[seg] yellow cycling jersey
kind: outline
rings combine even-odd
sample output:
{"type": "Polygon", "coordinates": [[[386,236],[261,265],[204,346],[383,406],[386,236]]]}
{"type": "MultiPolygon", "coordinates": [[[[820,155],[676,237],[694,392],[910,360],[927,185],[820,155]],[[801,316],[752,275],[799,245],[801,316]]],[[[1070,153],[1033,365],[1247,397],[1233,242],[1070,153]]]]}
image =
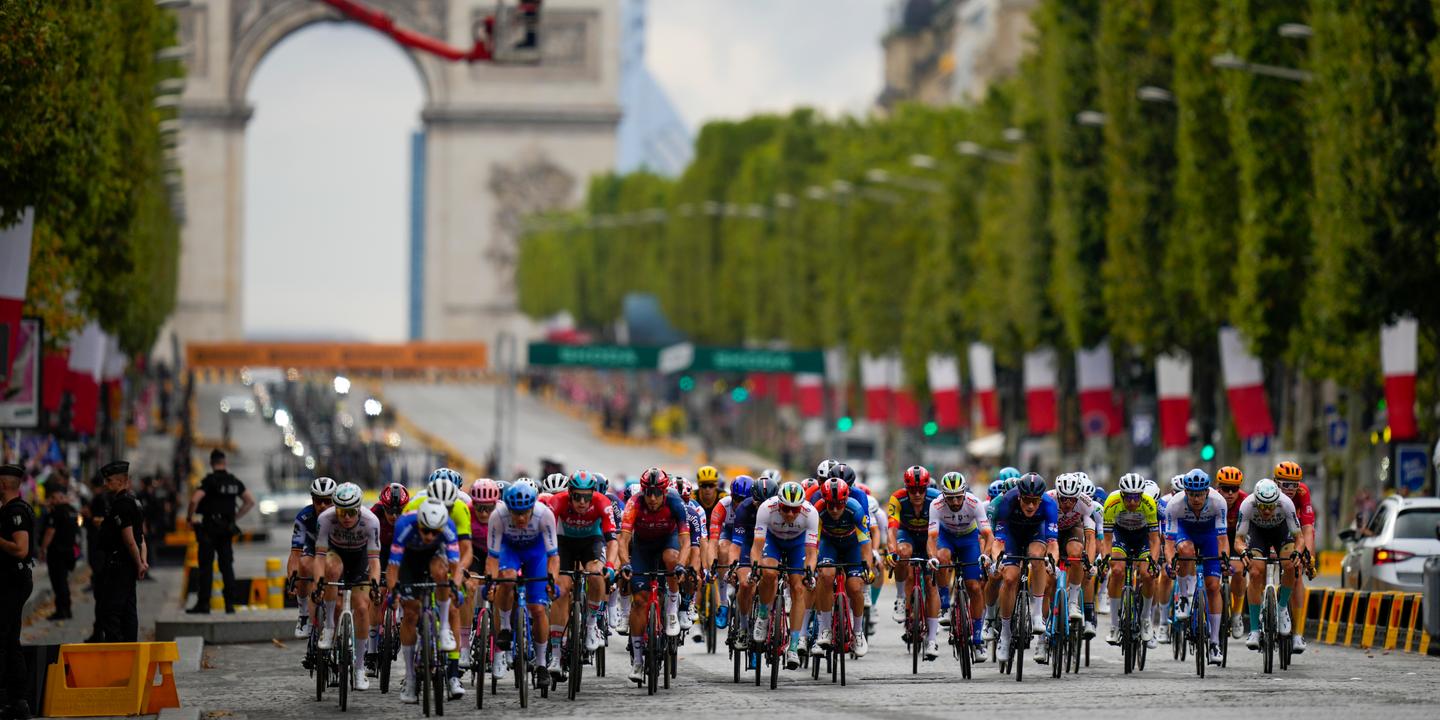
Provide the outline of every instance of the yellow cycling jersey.
{"type": "Polygon", "coordinates": [[[1126,509],[1121,492],[1110,493],[1104,506],[1103,515],[1104,530],[1106,534],[1116,531],[1124,533],[1132,533],[1144,531],[1159,531],[1158,507],[1155,501],[1147,495],[1142,495],[1140,506],[1134,510],[1126,509]]]}
{"type": "MultiPolygon", "coordinates": [[[[461,492],[449,510],[450,517],[454,524],[457,536],[461,540],[471,539],[472,529],[470,502],[469,496],[461,492]]],[[[429,498],[425,492],[420,492],[411,498],[404,508],[403,513],[413,512],[429,498]]]]}

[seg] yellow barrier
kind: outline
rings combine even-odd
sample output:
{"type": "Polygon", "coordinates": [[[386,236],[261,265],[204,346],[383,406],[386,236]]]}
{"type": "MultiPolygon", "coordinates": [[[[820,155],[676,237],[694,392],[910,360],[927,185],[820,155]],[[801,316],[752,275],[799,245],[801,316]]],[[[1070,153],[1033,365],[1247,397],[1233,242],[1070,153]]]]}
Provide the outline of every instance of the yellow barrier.
{"type": "Polygon", "coordinates": [[[266,558],[266,581],[268,585],[268,591],[265,604],[269,609],[284,609],[284,588],[285,582],[284,569],[280,558],[266,558]]]}
{"type": "Polygon", "coordinates": [[[1320,551],[1318,555],[1318,574],[1326,576],[1336,576],[1340,575],[1342,562],[1345,555],[1344,551],[1320,551]]]}
{"type": "Polygon", "coordinates": [[[49,717],[83,717],[155,714],[164,708],[180,707],[172,670],[173,663],[179,659],[175,642],[148,643],[106,643],[61,645],[56,663],[50,665],[46,677],[43,713],[49,717]]]}

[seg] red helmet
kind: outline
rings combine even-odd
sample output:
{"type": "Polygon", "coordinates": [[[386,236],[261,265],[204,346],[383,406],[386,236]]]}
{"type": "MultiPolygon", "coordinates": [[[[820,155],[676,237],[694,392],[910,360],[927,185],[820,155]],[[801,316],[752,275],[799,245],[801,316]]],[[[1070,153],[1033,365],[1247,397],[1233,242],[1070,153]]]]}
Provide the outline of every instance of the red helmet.
{"type": "Polygon", "coordinates": [[[914,465],[906,470],[903,477],[903,483],[905,487],[928,487],[931,479],[931,474],[927,469],[918,465],[914,465]]]}
{"type": "Polygon", "coordinates": [[[820,485],[820,481],[815,478],[806,478],[802,483],[803,488],[807,494],[813,489],[820,485]]]}
{"type": "Polygon", "coordinates": [[[820,486],[820,494],[822,499],[827,506],[844,505],[849,497],[850,491],[848,484],[841,479],[837,478],[832,478],[824,481],[820,486]]]}
{"type": "Polygon", "coordinates": [[[405,486],[399,483],[391,483],[382,489],[379,495],[379,502],[385,507],[393,512],[400,512],[409,501],[409,496],[408,491],[405,486]]]}
{"type": "Polygon", "coordinates": [[[669,490],[670,480],[668,475],[662,470],[657,467],[651,467],[642,473],[640,479],[640,485],[643,492],[657,489],[664,491],[669,490]]]}

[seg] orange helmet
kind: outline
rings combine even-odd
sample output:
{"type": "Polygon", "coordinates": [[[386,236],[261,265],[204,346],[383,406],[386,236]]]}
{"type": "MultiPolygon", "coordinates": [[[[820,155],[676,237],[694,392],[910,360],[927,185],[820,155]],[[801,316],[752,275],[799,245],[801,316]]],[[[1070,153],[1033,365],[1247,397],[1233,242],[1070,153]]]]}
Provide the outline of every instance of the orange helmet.
{"type": "Polygon", "coordinates": [[[1216,475],[1217,484],[1221,486],[1233,487],[1237,487],[1242,484],[1244,477],[1242,471],[1233,466],[1226,466],[1219,469],[1216,475]]]}
{"type": "Polygon", "coordinates": [[[1298,463],[1291,461],[1282,461],[1275,466],[1273,474],[1276,480],[1298,482],[1302,480],[1303,476],[1303,471],[1298,463]]]}

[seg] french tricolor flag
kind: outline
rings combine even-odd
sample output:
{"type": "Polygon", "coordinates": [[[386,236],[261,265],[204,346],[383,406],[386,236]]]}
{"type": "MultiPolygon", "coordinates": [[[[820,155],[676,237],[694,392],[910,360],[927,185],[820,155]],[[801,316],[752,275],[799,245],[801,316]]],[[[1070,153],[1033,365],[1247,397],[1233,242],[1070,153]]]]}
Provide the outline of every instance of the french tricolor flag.
{"type": "Polygon", "coordinates": [[[972,385],[976,401],[980,410],[980,424],[983,428],[1000,429],[1000,420],[996,390],[996,378],[993,349],[984,343],[974,342],[968,347],[968,356],[972,385]]]}
{"type": "Polygon", "coordinates": [[[1417,370],[1417,321],[1411,317],[1403,317],[1381,329],[1381,358],[1389,427],[1393,441],[1414,439],[1418,434],[1415,413],[1415,386],[1417,370]]]}
{"type": "Polygon", "coordinates": [[[1109,345],[1103,342],[1093,348],[1076,351],[1077,386],[1079,393],[1082,429],[1086,436],[1115,436],[1121,433],[1123,422],[1123,408],[1116,398],[1113,389],[1113,359],[1109,345]]]}
{"type": "Polygon", "coordinates": [[[920,426],[921,418],[919,405],[906,380],[902,359],[897,355],[893,355],[888,358],[889,369],[888,376],[890,380],[893,396],[894,416],[896,423],[903,428],[915,428],[920,426]]]}
{"type": "Polygon", "coordinates": [[[1177,353],[1158,356],[1156,360],[1156,381],[1162,446],[1166,448],[1185,447],[1189,442],[1188,424],[1191,410],[1192,364],[1189,354],[1177,353]]]}
{"type": "Polygon", "coordinates": [[[18,224],[0,230],[0,331],[8,332],[9,336],[0,348],[0,377],[7,376],[13,354],[18,352],[18,334],[26,296],[34,223],[34,208],[26,208],[22,213],[18,224]]]}
{"type": "Polygon", "coordinates": [[[893,382],[891,378],[891,358],[866,354],[861,356],[861,382],[864,393],[867,419],[876,422],[885,422],[890,419],[892,411],[893,382]]]}
{"type": "Polygon", "coordinates": [[[1274,435],[1274,427],[1263,385],[1263,370],[1259,359],[1251,355],[1238,329],[1228,327],[1220,329],[1219,336],[1223,376],[1232,413],[1238,434],[1243,438],[1274,435]]]}
{"type": "Polygon", "coordinates": [[[1056,388],[1058,376],[1055,351],[1050,348],[1043,348],[1024,354],[1024,383],[1029,430],[1031,434],[1043,435],[1055,432],[1058,426],[1057,399],[1056,388]]]}
{"type": "Polygon", "coordinates": [[[954,430],[962,427],[967,417],[961,411],[961,391],[958,358],[948,355],[930,355],[927,359],[927,374],[936,423],[941,430],[954,430]]]}
{"type": "Polygon", "coordinates": [[[795,376],[794,384],[800,412],[803,417],[810,418],[818,418],[824,414],[824,375],[817,373],[800,373],[795,376]]]}
{"type": "Polygon", "coordinates": [[[97,322],[91,321],[71,339],[66,388],[73,396],[73,428],[78,433],[91,434],[95,432],[99,402],[99,383],[103,372],[108,339],[97,322]]]}

